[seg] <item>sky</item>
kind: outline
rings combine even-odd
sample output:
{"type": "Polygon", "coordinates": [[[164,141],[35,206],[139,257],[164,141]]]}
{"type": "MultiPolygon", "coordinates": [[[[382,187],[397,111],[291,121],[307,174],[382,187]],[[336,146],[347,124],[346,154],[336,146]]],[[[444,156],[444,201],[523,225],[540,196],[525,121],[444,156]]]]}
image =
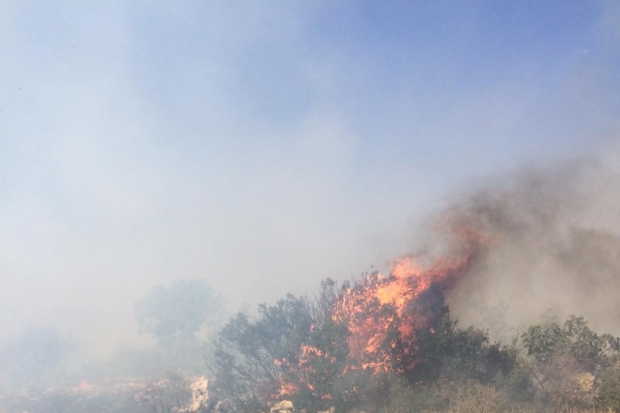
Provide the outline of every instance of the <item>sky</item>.
{"type": "Polygon", "coordinates": [[[181,279],[203,278],[227,300],[229,311],[278,299],[288,292],[311,295],[326,276],[341,280],[375,269],[384,271],[392,260],[414,248],[417,224],[457,191],[528,162],[552,162],[584,156],[600,157],[617,165],[620,124],[620,6],[615,1],[389,1],[210,1],[63,2],[5,1],[0,4],[0,326],[0,339],[12,338],[26,325],[52,324],[99,350],[132,345],[138,338],[132,305],[152,287],[181,279]]]}

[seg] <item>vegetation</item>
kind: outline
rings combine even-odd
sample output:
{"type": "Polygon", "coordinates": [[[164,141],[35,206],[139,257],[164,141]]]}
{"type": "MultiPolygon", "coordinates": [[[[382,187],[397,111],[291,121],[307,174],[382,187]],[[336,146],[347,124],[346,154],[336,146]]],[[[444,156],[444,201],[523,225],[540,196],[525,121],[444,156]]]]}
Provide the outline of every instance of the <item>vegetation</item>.
{"type": "MultiPolygon", "coordinates": [[[[309,413],[331,409],[345,413],[358,411],[392,413],[431,412],[580,411],[620,412],[620,337],[593,332],[583,317],[570,316],[562,322],[548,315],[516,335],[510,343],[491,342],[486,331],[472,327],[462,328],[451,316],[440,288],[432,284],[400,310],[395,305],[378,302],[376,297],[359,295],[366,301],[354,301],[356,311],[336,318],[334,312],[353,292],[367,293],[368,279],[338,285],[329,279],[322,282],[319,294],[313,299],[289,295],[271,305],[262,304],[254,317],[244,312],[234,315],[211,340],[206,355],[211,403],[201,409],[211,412],[266,412],[275,401],[290,400],[309,413]],[[367,338],[370,350],[354,351],[356,328],[365,321],[385,324],[367,338]],[[413,319],[414,331],[408,328],[413,319]]],[[[74,387],[58,388],[58,378],[71,348],[70,341],[51,328],[30,329],[3,348],[3,370],[22,388],[30,386],[35,392],[14,392],[0,397],[1,411],[74,412],[98,411],[111,413],[142,412],[172,413],[187,410],[192,401],[191,376],[204,373],[199,332],[221,308],[221,302],[202,281],[180,281],[169,286],[155,288],[136,304],[136,314],[141,331],[151,334],[158,342],[157,351],[153,353],[136,351],[120,354],[117,359],[124,368],[116,373],[125,378],[136,374],[150,377],[95,391],[74,387]],[[132,363],[148,365],[149,369],[138,370],[132,363]],[[184,358],[176,356],[181,348],[184,358]]]]}
{"type": "Polygon", "coordinates": [[[207,335],[217,333],[217,328],[222,325],[220,321],[223,317],[223,300],[202,280],[179,280],[169,285],[163,285],[153,288],[140,300],[134,306],[139,331],[150,335],[156,340],[158,347],[155,352],[147,356],[152,361],[148,364],[158,365],[164,370],[179,368],[195,374],[199,372],[201,365],[197,361],[201,356],[201,341],[198,333],[203,332],[207,335]]]}
{"type": "Polygon", "coordinates": [[[223,305],[222,301],[208,285],[203,280],[179,280],[168,286],[159,286],[154,288],[135,305],[135,310],[139,331],[152,335],[161,347],[168,348],[181,343],[195,342],[196,338],[196,333],[209,321],[219,316],[223,305]]]}
{"type": "MultiPolygon", "coordinates": [[[[620,350],[620,339],[607,334],[597,335],[582,317],[571,316],[562,324],[548,317],[526,329],[509,344],[491,343],[486,331],[470,327],[462,330],[451,316],[440,294],[433,295],[434,315],[429,323],[415,332],[416,342],[409,346],[393,339],[389,330],[398,324],[390,324],[383,345],[390,345],[390,370],[378,372],[361,364],[352,363],[348,339],[351,333],[346,322],[336,322],[329,311],[343,293],[357,286],[346,284],[338,289],[332,280],[323,281],[321,292],[316,300],[289,295],[272,306],[260,305],[256,318],[240,312],[221,331],[207,360],[219,397],[232,400],[241,411],[268,411],[268,405],[276,400],[288,398],[309,411],[327,410],[332,405],[339,411],[353,410],[402,412],[421,411],[497,411],[514,408],[539,410],[594,409],[620,411],[620,367],[617,363],[620,350]]],[[[384,308],[369,306],[369,310],[391,311],[384,308]]],[[[363,316],[370,318],[379,316],[369,313],[363,316]]]]}
{"type": "Polygon", "coordinates": [[[71,339],[65,336],[51,326],[26,328],[16,339],[6,343],[0,355],[1,362],[11,384],[17,387],[26,387],[33,386],[38,388],[47,386],[53,383],[57,383],[61,374],[64,370],[67,358],[73,349],[73,343],[71,339]]]}

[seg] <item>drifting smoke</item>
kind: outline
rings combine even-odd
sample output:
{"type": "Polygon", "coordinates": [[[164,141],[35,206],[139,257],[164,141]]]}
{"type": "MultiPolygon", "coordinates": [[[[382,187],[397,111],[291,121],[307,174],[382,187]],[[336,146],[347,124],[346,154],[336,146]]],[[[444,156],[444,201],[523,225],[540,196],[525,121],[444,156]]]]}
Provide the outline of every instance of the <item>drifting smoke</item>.
{"type": "MultiPolygon", "coordinates": [[[[463,323],[489,328],[492,338],[507,339],[521,327],[536,320],[543,312],[548,311],[559,317],[575,314],[584,315],[596,330],[618,334],[620,303],[617,299],[620,271],[620,211],[619,207],[620,179],[615,172],[598,162],[581,160],[563,164],[554,168],[524,168],[512,176],[502,177],[500,185],[478,191],[452,204],[447,214],[452,224],[466,228],[476,228],[480,233],[493,234],[500,241],[488,244],[472,263],[466,278],[462,277],[456,287],[447,293],[447,299],[453,314],[460,318],[463,323]]],[[[440,227],[446,220],[439,220],[440,227]]]]}
{"type": "MultiPolygon", "coordinates": [[[[434,380],[432,367],[443,374],[442,366],[429,361],[428,349],[456,358],[451,342],[456,337],[447,313],[461,319],[461,325],[489,328],[492,338],[505,341],[549,308],[560,318],[572,313],[585,316],[595,329],[616,333],[620,305],[617,300],[616,282],[620,273],[620,216],[616,200],[620,187],[618,176],[599,163],[581,161],[561,165],[551,169],[525,167],[516,174],[500,177],[501,185],[488,185],[470,195],[460,197],[429,222],[424,234],[426,241],[415,253],[395,260],[388,275],[373,273],[338,288],[327,282],[329,299],[323,308],[291,295],[274,306],[262,305],[261,318],[256,323],[242,314],[230,321],[221,334],[212,359],[215,388],[229,396],[254,394],[263,405],[282,398],[305,400],[316,408],[334,403],[343,406],[378,402],[378,394],[403,377],[414,387],[425,380],[434,380]]],[[[127,388],[137,393],[136,400],[145,392],[147,405],[152,402],[152,393],[166,395],[171,381],[159,381],[155,385],[127,388]]],[[[489,347],[484,340],[473,346],[470,356],[482,363],[489,347]]],[[[505,367],[499,362],[485,364],[485,374],[492,378],[505,367]]],[[[88,381],[79,387],[81,392],[93,391],[88,381]]],[[[498,347],[491,354],[511,355],[498,347]]],[[[181,389],[188,398],[186,382],[181,389]]],[[[457,365],[448,374],[462,368],[457,365]]]]}
{"type": "MultiPolygon", "coordinates": [[[[415,254],[395,260],[388,276],[377,273],[370,274],[342,290],[335,299],[331,308],[332,321],[347,325],[348,358],[339,374],[342,378],[350,371],[357,370],[380,374],[404,374],[415,369],[418,362],[418,335],[433,330],[446,311],[445,303],[449,304],[452,314],[462,320],[462,324],[488,328],[492,338],[507,342],[521,328],[550,310],[555,316],[564,317],[572,313],[586,316],[595,328],[615,333],[620,309],[615,281],[620,274],[620,236],[612,230],[619,217],[614,199],[620,182],[615,175],[598,163],[581,161],[564,164],[552,169],[528,168],[502,179],[502,185],[477,191],[456,201],[431,222],[428,229],[428,242],[415,254]]],[[[302,378],[312,359],[322,359],[332,365],[337,360],[324,349],[303,345],[297,367],[291,367],[302,384],[313,390],[312,385],[302,378]]],[[[278,396],[299,392],[299,383],[283,382],[278,396]]],[[[287,360],[276,360],[279,367],[287,360]]]]}

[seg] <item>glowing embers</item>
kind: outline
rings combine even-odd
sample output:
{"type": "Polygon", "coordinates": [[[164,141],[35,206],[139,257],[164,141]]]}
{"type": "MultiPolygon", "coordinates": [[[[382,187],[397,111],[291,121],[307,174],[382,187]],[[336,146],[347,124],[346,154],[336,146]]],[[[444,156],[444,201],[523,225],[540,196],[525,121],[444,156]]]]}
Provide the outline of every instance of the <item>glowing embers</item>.
{"type": "MultiPolygon", "coordinates": [[[[295,383],[281,381],[278,396],[287,396],[298,393],[302,387],[307,389],[315,396],[317,396],[315,387],[315,383],[326,380],[333,373],[337,361],[335,357],[331,356],[330,354],[315,347],[307,345],[302,345],[298,363],[297,364],[289,363],[286,359],[273,361],[275,365],[287,371],[288,375],[295,378],[295,383]],[[318,372],[316,369],[317,364],[330,367],[318,372]]],[[[328,395],[322,395],[321,398],[332,398],[328,395]]]]}

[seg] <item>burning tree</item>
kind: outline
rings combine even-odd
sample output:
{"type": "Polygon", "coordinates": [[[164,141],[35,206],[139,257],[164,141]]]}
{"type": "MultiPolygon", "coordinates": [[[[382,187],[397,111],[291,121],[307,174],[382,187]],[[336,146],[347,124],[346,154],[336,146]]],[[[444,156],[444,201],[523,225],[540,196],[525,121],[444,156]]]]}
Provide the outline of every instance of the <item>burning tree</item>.
{"type": "Polygon", "coordinates": [[[453,260],[439,260],[425,268],[412,258],[397,261],[388,277],[373,272],[352,283],[345,283],[339,289],[331,279],[324,282],[318,299],[314,301],[289,295],[274,306],[260,305],[258,319],[253,322],[247,314],[239,314],[228,323],[220,335],[209,364],[215,377],[215,387],[251,411],[279,398],[289,398],[308,408],[319,410],[332,405],[349,407],[387,398],[390,382],[397,377],[403,378],[411,384],[423,384],[436,380],[444,370],[450,370],[455,376],[467,376],[486,383],[499,375],[507,375],[515,363],[516,353],[497,344],[491,345],[485,333],[476,329],[458,330],[444,302],[444,295],[454,282],[468,270],[472,254],[453,260]]]}
{"type": "MultiPolygon", "coordinates": [[[[571,319],[564,325],[534,326],[510,346],[490,342],[486,332],[473,328],[459,329],[444,300],[459,280],[488,263],[494,247],[503,244],[530,252],[532,247],[549,248],[541,232],[552,231],[556,208],[561,206],[561,196],[549,198],[546,185],[532,187],[528,180],[490,198],[483,193],[435,222],[441,230],[439,238],[440,255],[422,254],[397,260],[388,275],[372,273],[338,288],[332,281],[324,282],[318,300],[290,296],[273,306],[261,305],[256,320],[242,313],[228,323],[218,338],[210,363],[216,389],[248,410],[261,409],[274,400],[287,398],[310,410],[323,410],[330,406],[349,408],[383,401],[392,395],[397,384],[415,392],[446,382],[473,383],[475,391],[506,389],[506,393],[527,400],[538,393],[544,382],[551,386],[553,375],[566,380],[565,370],[557,370],[555,366],[564,361],[574,366],[568,373],[594,375],[598,369],[607,369],[617,360],[618,340],[610,336],[597,336],[578,318],[571,319]],[[515,211],[515,200],[522,210],[515,211]],[[544,241],[527,235],[533,233],[544,241]]],[[[620,399],[613,390],[618,373],[608,375],[607,401],[620,399]]],[[[460,392],[467,397],[470,389],[460,392]]]]}

